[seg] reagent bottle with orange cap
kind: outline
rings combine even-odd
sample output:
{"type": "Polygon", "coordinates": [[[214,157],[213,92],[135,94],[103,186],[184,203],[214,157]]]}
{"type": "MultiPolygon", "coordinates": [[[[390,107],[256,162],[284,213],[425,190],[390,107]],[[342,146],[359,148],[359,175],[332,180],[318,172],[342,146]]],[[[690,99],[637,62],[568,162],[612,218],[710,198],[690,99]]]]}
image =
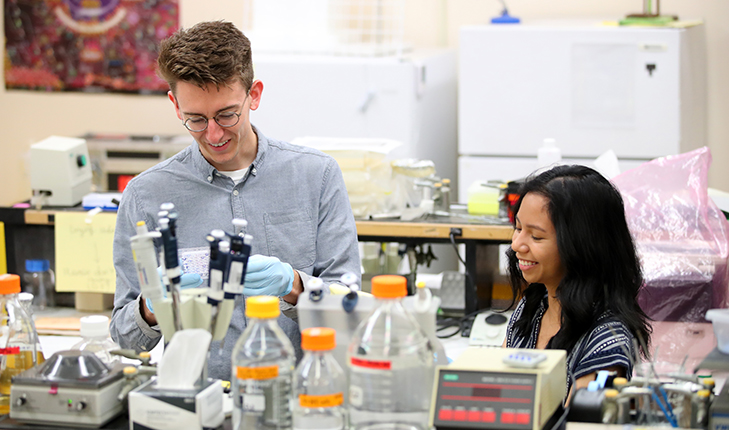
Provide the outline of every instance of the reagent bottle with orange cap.
{"type": "Polygon", "coordinates": [[[18,300],[18,295],[21,291],[20,276],[13,274],[2,274],[0,278],[0,395],[0,414],[8,414],[10,407],[11,382],[12,377],[38,364],[44,362],[44,358],[32,318],[18,300]]]}
{"type": "Polygon", "coordinates": [[[277,318],[280,314],[279,298],[274,296],[254,296],[246,299],[246,308],[245,313],[248,320],[248,324],[233,348],[231,359],[232,368],[231,381],[234,406],[232,421],[234,430],[290,430],[292,426],[291,404],[293,400],[292,393],[292,379],[295,363],[295,351],[290,341],[277,323],[277,318]]]}
{"type": "Polygon", "coordinates": [[[347,420],[344,405],[344,395],[347,389],[346,376],[344,371],[333,356],[332,351],[336,345],[336,333],[334,329],[322,327],[312,327],[302,331],[302,348],[304,352],[304,356],[296,369],[293,380],[294,388],[293,430],[344,430],[347,420]]]}
{"type": "Polygon", "coordinates": [[[403,307],[402,298],[407,294],[407,279],[396,275],[381,275],[372,278],[372,293],[376,299],[375,307],[368,317],[362,321],[355,331],[347,353],[347,364],[350,370],[349,395],[350,428],[358,430],[382,428],[424,430],[428,428],[428,416],[434,373],[434,350],[427,337],[411,314],[403,307]]]}

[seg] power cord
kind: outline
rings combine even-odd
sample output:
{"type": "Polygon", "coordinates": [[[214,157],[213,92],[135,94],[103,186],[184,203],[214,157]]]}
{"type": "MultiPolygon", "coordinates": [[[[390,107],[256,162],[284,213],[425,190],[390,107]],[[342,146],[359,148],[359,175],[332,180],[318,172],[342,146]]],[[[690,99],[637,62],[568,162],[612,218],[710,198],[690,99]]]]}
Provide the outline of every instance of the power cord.
{"type": "Polygon", "coordinates": [[[466,266],[466,264],[464,260],[460,255],[458,251],[457,245],[455,242],[455,238],[458,236],[462,236],[462,229],[460,228],[452,227],[451,229],[450,227],[449,237],[450,241],[453,246],[457,256],[460,262],[465,266],[466,266]]]}
{"type": "Polygon", "coordinates": [[[453,246],[454,250],[459,261],[463,264],[464,268],[464,272],[466,277],[469,281],[475,290],[476,288],[476,284],[474,279],[469,271],[467,266],[464,260],[459,253],[455,238],[462,235],[462,229],[455,227],[450,228],[449,237],[450,241],[453,246]]]}
{"type": "Polygon", "coordinates": [[[447,328],[456,327],[455,331],[447,334],[441,335],[436,334],[436,337],[440,339],[450,338],[461,332],[466,328],[470,328],[476,316],[481,313],[488,310],[486,309],[481,309],[457,318],[447,318],[437,322],[436,333],[447,328]]]}

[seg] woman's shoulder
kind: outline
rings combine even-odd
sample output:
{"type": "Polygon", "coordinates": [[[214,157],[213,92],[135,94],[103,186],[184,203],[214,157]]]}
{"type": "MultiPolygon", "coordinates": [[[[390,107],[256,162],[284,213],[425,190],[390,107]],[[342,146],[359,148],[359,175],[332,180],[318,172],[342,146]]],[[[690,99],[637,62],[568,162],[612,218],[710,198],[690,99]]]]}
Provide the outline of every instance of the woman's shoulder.
{"type": "Polygon", "coordinates": [[[618,348],[623,349],[625,348],[632,349],[633,343],[633,335],[627,325],[621,319],[607,312],[599,317],[584,340],[585,340],[588,350],[601,351],[618,348]]]}

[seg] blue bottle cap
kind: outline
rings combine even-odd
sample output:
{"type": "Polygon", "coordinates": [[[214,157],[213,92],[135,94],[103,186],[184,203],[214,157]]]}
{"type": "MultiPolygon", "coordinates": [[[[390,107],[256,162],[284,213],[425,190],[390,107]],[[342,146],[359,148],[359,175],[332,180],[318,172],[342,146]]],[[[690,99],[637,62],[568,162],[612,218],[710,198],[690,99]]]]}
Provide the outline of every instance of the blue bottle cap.
{"type": "Polygon", "coordinates": [[[520,19],[518,17],[510,16],[506,10],[503,10],[501,16],[492,18],[491,21],[492,24],[516,24],[520,23],[520,19]]]}
{"type": "Polygon", "coordinates": [[[25,266],[26,272],[39,272],[48,271],[50,268],[49,260],[41,259],[43,260],[25,260],[25,266]]]}

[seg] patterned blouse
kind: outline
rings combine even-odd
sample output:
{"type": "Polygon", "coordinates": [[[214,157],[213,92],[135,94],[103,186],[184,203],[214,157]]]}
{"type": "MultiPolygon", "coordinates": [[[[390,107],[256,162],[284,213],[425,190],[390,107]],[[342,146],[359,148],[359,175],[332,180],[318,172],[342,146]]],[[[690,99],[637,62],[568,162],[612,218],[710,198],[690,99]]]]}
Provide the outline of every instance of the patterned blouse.
{"type": "MultiPolygon", "coordinates": [[[[591,330],[583,335],[567,355],[567,382],[566,393],[568,394],[573,382],[581,377],[600,370],[604,370],[610,367],[621,367],[625,369],[627,379],[631,379],[636,352],[634,348],[633,335],[625,324],[607,312],[602,314],[591,330]]],[[[532,320],[530,337],[522,337],[517,334],[514,328],[514,323],[521,317],[526,303],[524,297],[519,302],[509,321],[507,329],[506,346],[510,348],[522,348],[535,349],[537,342],[543,315],[549,305],[546,293],[532,320]]],[[[546,348],[550,349],[551,339],[546,348]]]]}

